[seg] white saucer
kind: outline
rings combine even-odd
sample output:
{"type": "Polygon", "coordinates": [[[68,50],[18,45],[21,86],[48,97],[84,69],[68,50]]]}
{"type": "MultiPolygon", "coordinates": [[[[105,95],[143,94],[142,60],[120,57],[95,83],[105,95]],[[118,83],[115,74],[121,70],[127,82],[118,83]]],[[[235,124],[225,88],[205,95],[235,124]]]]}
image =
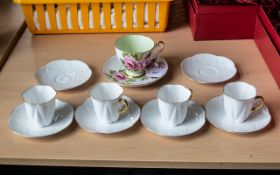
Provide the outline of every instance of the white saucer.
{"type": "Polygon", "coordinates": [[[44,66],[42,67],[37,71],[35,76],[39,84],[52,86],[54,89],[59,90],[65,90],[77,87],[88,81],[92,74],[92,72],[88,65],[81,61],[77,60],[56,60],[50,62],[44,66]]]}
{"type": "Polygon", "coordinates": [[[223,96],[219,96],[211,99],[206,103],[206,115],[209,122],[216,127],[222,130],[233,133],[248,133],[258,131],[262,129],[267,126],[270,122],[271,121],[271,117],[268,108],[265,106],[261,109],[251,114],[251,115],[247,120],[242,123],[239,124],[232,121],[225,116],[225,114],[223,104],[223,96]]]}
{"type": "Polygon", "coordinates": [[[27,137],[32,138],[48,136],[55,134],[63,130],[69,126],[73,120],[74,110],[73,106],[68,103],[56,99],[56,108],[55,117],[51,125],[50,125],[46,127],[40,128],[32,126],[32,121],[29,120],[27,116],[26,111],[24,104],[21,104],[14,109],[11,114],[11,116],[9,120],[8,126],[11,130],[13,132],[23,137],[27,137]]]}
{"type": "Polygon", "coordinates": [[[153,83],[159,80],[166,75],[168,68],[168,63],[163,59],[165,58],[159,58],[158,64],[157,64],[146,70],[146,74],[143,76],[137,78],[133,78],[129,77],[124,73],[125,69],[121,62],[120,61],[116,56],[112,56],[111,58],[107,60],[103,66],[103,71],[106,76],[106,78],[123,86],[136,87],[145,86],[153,83]]]}
{"type": "Polygon", "coordinates": [[[190,101],[189,108],[186,120],[181,124],[177,126],[171,126],[166,124],[161,118],[160,112],[158,107],[158,103],[156,99],[145,104],[142,109],[141,121],[145,128],[156,134],[160,135],[161,136],[169,136],[173,137],[182,136],[194,133],[204,126],[206,120],[205,119],[205,112],[203,108],[193,101],[190,101]]]}
{"type": "Polygon", "coordinates": [[[202,54],[197,54],[191,57],[185,58],[181,63],[181,68],[183,72],[186,76],[192,80],[200,83],[211,84],[224,82],[232,78],[236,75],[237,71],[234,62],[227,58],[222,56],[218,56],[211,54],[204,53],[202,54]]]}
{"type": "Polygon", "coordinates": [[[75,119],[80,126],[82,128],[88,131],[93,133],[97,133],[110,134],[120,132],[127,129],[131,127],[137,122],[140,117],[141,112],[140,108],[136,103],[132,101],[132,99],[126,96],[122,97],[128,101],[128,111],[121,115],[118,121],[115,122],[111,124],[106,124],[101,121],[96,117],[94,107],[93,107],[91,99],[89,98],[81,105],[76,109],[75,115],[75,119]]]}

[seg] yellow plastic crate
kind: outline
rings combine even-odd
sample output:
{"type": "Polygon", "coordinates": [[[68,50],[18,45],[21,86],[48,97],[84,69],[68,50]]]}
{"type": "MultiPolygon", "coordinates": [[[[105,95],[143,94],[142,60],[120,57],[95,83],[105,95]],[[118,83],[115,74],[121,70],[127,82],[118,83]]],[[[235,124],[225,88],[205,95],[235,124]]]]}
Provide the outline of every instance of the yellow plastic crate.
{"type": "Polygon", "coordinates": [[[146,1],[142,0],[14,0],[14,2],[20,4],[22,8],[28,28],[34,34],[48,34],[71,33],[92,33],[115,32],[162,32],[166,30],[168,19],[170,3],[171,0],[150,0],[146,1]]]}

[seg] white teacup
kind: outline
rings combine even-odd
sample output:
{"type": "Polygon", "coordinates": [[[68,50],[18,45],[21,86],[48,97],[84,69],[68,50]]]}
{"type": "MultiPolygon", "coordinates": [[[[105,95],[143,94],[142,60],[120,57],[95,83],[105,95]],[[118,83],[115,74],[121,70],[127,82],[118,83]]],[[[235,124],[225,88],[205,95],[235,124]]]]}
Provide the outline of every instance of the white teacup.
{"type": "Polygon", "coordinates": [[[237,123],[241,123],[245,121],[249,117],[251,113],[258,110],[262,108],[264,104],[264,101],[263,97],[259,96],[256,95],[256,88],[253,86],[247,83],[243,82],[233,82],[225,85],[224,90],[224,108],[226,116],[232,121],[237,123]]]}
{"type": "Polygon", "coordinates": [[[159,109],[161,116],[161,117],[168,125],[172,126],[176,126],[181,124],[186,118],[188,110],[189,102],[191,98],[192,95],[192,91],[181,85],[165,85],[160,88],[160,89],[157,97],[159,109]]]}
{"type": "Polygon", "coordinates": [[[105,123],[109,124],[117,121],[118,120],[120,115],[128,110],[128,104],[126,100],[122,98],[123,92],[123,90],[118,84],[114,83],[99,83],[92,88],[90,92],[93,105],[96,115],[99,119],[105,123]]]}
{"type": "Polygon", "coordinates": [[[27,114],[27,115],[32,122],[35,127],[45,127],[51,124],[54,118],[55,110],[55,101],[56,93],[54,89],[50,86],[36,85],[31,87],[22,93],[22,97],[25,102],[25,107],[27,114]]]}

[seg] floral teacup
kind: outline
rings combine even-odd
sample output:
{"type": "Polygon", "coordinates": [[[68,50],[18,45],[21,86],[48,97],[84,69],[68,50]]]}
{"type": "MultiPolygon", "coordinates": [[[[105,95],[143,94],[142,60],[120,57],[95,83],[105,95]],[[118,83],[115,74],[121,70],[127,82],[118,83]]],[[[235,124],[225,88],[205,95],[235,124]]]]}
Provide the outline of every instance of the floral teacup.
{"type": "Polygon", "coordinates": [[[134,78],[143,76],[145,74],[145,70],[149,67],[156,62],[156,58],[158,58],[160,53],[163,51],[164,47],[164,42],[160,41],[156,43],[150,38],[145,36],[139,35],[127,35],[125,36],[120,38],[116,40],[115,45],[116,55],[119,60],[120,58],[120,60],[125,68],[125,71],[126,75],[134,78]]]}

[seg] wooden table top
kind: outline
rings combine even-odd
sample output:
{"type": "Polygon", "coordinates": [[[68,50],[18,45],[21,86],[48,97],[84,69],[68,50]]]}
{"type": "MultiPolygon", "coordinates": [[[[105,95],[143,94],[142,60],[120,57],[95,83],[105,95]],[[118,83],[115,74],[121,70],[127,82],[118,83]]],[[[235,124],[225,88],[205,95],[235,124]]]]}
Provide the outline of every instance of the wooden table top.
{"type": "Polygon", "coordinates": [[[14,44],[15,45],[23,31],[25,27],[24,22],[24,18],[20,7],[9,0],[3,0],[1,1],[0,2],[0,51],[0,71],[13,48],[14,44]]]}
{"type": "Polygon", "coordinates": [[[148,86],[137,88],[124,88],[124,94],[131,97],[141,106],[154,98],[157,91],[163,84],[182,84],[194,90],[193,100],[203,105],[211,98],[222,93],[223,84],[215,85],[205,85],[193,82],[185,77],[180,70],[180,63],[182,59],[197,53],[207,52],[225,56],[231,58],[237,65],[239,76],[233,79],[247,82],[257,87],[257,92],[265,98],[265,103],[269,108],[274,121],[266,128],[259,132],[241,135],[228,133],[215,128],[208,123],[198,133],[178,138],[161,137],[146,130],[139,121],[133,128],[121,133],[110,135],[94,134],[84,131],[74,121],[70,127],[58,134],[49,137],[37,139],[26,139],[14,134],[8,129],[7,125],[11,110],[23,102],[20,95],[26,88],[36,84],[34,76],[36,70],[50,61],[61,58],[74,59],[79,59],[85,62],[92,68],[94,75],[84,86],[71,90],[58,92],[58,98],[71,103],[76,107],[81,104],[89,95],[90,88],[97,83],[107,81],[102,72],[102,66],[105,61],[114,54],[114,40],[126,34],[88,34],[66,35],[41,35],[33,36],[27,29],[24,33],[7,62],[0,75],[0,164],[41,165],[120,167],[207,168],[229,168],[280,169],[280,94],[275,82],[253,40],[201,41],[193,41],[191,32],[181,9],[173,13],[170,19],[170,29],[165,33],[144,33],[156,41],[163,40],[167,45],[162,55],[167,61],[169,65],[168,75],[156,83],[148,86]]]}

